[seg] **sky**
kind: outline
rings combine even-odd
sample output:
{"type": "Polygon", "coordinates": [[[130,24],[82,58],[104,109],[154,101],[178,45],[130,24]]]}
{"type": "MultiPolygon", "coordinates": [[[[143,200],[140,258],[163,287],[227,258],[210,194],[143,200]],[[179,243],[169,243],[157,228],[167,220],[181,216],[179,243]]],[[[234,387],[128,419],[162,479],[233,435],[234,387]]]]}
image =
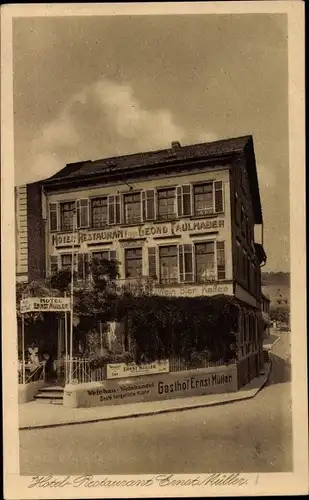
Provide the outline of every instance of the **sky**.
{"type": "Polygon", "coordinates": [[[264,244],[268,259],[265,271],[289,271],[289,193],[287,20],[285,14],[244,14],[236,15],[198,14],[200,15],[136,16],[48,17],[15,19],[13,25],[13,52],[15,183],[19,185],[49,177],[70,162],[87,160],[170,147],[171,141],[179,141],[183,145],[253,134],[264,221],[264,244]]]}

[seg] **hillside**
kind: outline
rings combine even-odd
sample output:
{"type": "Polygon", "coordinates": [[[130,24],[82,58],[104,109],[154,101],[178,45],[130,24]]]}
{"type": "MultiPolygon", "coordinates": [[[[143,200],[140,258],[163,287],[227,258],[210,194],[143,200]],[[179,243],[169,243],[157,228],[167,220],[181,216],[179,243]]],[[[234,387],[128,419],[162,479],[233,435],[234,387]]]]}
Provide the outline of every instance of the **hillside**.
{"type": "Polygon", "coordinates": [[[271,272],[262,272],[262,286],[271,285],[283,286],[284,285],[290,285],[290,273],[284,272],[275,272],[277,273],[271,272]]]}

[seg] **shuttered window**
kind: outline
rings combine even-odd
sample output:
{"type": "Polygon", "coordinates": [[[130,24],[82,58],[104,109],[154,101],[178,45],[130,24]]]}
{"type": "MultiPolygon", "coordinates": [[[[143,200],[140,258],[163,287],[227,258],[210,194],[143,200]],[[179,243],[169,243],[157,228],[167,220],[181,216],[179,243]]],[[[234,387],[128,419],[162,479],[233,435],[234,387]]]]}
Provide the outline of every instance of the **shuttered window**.
{"type": "Polygon", "coordinates": [[[156,248],[154,247],[148,247],[148,273],[149,277],[153,279],[157,279],[157,273],[156,254],[156,248]]]}
{"type": "Polygon", "coordinates": [[[208,242],[195,243],[195,258],[196,282],[205,282],[214,281],[216,278],[215,255],[215,243],[212,241],[206,241],[208,242]]]}
{"type": "Polygon", "coordinates": [[[224,241],[219,241],[216,243],[217,247],[217,279],[220,280],[224,280],[226,276],[225,267],[225,245],[224,241]]]}
{"type": "Polygon", "coordinates": [[[116,261],[116,251],[114,250],[106,250],[104,251],[92,252],[92,259],[94,259],[100,261],[105,260],[116,261]]]}
{"type": "Polygon", "coordinates": [[[177,198],[177,215],[178,217],[187,216],[191,215],[191,208],[192,204],[191,199],[191,186],[189,185],[183,185],[181,186],[177,186],[176,190],[177,198]]]}
{"type": "Polygon", "coordinates": [[[103,197],[99,198],[93,199],[91,201],[91,224],[93,228],[102,228],[106,227],[108,220],[108,212],[107,197],[103,197]]]}
{"type": "Polygon", "coordinates": [[[58,204],[56,203],[51,203],[49,206],[49,216],[50,230],[51,232],[58,231],[59,227],[57,226],[59,225],[58,218],[58,204]]]}
{"type": "Polygon", "coordinates": [[[77,219],[77,228],[85,228],[89,227],[89,200],[87,199],[80,199],[76,201],[77,219]]]}
{"type": "Polygon", "coordinates": [[[147,190],[142,192],[142,216],[144,221],[146,221],[155,220],[156,216],[156,211],[155,194],[155,190],[151,189],[153,190],[147,190]]]}
{"type": "Polygon", "coordinates": [[[160,278],[160,283],[167,284],[178,283],[178,256],[177,245],[171,245],[169,246],[161,246],[159,249],[160,278]]]}
{"type": "Polygon", "coordinates": [[[141,198],[141,193],[128,193],[123,196],[124,218],[124,223],[129,224],[133,224],[141,222],[141,213],[142,209],[141,198]]]}
{"type": "Polygon", "coordinates": [[[109,196],[108,197],[108,223],[112,225],[113,224],[120,224],[121,220],[120,195],[111,195],[109,196]]]}
{"type": "Polygon", "coordinates": [[[179,269],[179,274],[180,282],[193,282],[193,248],[191,244],[186,244],[184,245],[179,245],[178,249],[179,269]]]}

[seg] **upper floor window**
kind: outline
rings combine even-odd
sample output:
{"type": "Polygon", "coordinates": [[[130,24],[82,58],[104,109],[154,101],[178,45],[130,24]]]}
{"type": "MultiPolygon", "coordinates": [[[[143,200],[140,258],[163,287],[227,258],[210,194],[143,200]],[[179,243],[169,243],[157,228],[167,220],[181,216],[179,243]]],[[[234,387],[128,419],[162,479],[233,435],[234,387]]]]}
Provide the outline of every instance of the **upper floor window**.
{"type": "Polygon", "coordinates": [[[125,250],[125,272],[126,278],[138,278],[142,276],[142,248],[131,248],[125,250]]]}
{"type": "Polygon", "coordinates": [[[160,278],[160,283],[178,283],[178,250],[176,245],[169,246],[159,247],[160,278]]]}
{"type": "MultiPolygon", "coordinates": [[[[72,254],[62,254],[61,257],[61,269],[64,270],[71,271],[72,265],[72,254]]],[[[74,256],[74,267],[76,267],[76,253],[74,256]]]]}
{"type": "Polygon", "coordinates": [[[222,181],[217,181],[213,182],[208,183],[195,185],[193,189],[194,207],[194,214],[197,216],[204,216],[223,212],[223,185],[222,181]]]}
{"type": "Polygon", "coordinates": [[[124,223],[139,223],[141,220],[141,194],[139,193],[133,193],[131,194],[125,194],[123,198],[124,204],[124,223]]]}
{"type": "Polygon", "coordinates": [[[107,197],[101,197],[103,198],[92,199],[91,202],[91,219],[92,227],[95,228],[101,228],[106,226],[108,222],[108,208],[107,197]]]}
{"type": "Polygon", "coordinates": [[[75,207],[75,201],[71,202],[60,203],[60,230],[63,231],[73,231],[73,219],[75,207]]]}
{"type": "Polygon", "coordinates": [[[168,189],[162,189],[158,190],[157,194],[158,214],[158,218],[161,220],[166,220],[171,219],[176,217],[175,208],[175,188],[170,188],[168,189]]]}

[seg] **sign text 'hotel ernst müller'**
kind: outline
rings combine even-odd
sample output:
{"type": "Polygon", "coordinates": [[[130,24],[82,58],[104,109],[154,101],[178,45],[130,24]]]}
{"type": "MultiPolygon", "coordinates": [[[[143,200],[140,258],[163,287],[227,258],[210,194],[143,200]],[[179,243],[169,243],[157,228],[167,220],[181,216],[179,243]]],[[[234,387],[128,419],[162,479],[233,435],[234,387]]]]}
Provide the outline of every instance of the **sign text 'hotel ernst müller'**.
{"type": "MultiPolygon", "coordinates": [[[[217,220],[205,219],[207,220],[202,220],[183,222],[174,222],[163,224],[152,224],[140,226],[133,228],[109,229],[102,231],[93,231],[81,230],[75,235],[74,242],[76,244],[86,243],[112,241],[122,239],[138,239],[150,236],[167,236],[178,235],[187,232],[203,232],[207,230],[217,230],[224,227],[224,219],[217,220]]],[[[73,243],[73,233],[59,235],[55,234],[52,235],[52,246],[65,246],[73,243]]]]}

